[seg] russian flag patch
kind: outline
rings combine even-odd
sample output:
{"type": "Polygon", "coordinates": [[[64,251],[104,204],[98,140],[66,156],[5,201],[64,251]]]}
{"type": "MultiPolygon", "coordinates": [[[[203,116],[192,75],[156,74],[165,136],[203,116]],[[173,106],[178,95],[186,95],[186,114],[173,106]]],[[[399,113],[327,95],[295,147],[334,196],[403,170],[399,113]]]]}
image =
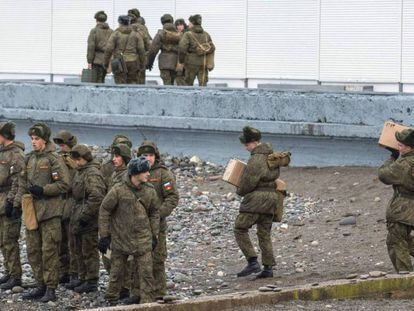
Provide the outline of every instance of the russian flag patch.
{"type": "Polygon", "coordinates": [[[171,182],[166,182],[168,183],[164,183],[163,186],[165,191],[171,191],[173,188],[173,186],[171,182]]]}

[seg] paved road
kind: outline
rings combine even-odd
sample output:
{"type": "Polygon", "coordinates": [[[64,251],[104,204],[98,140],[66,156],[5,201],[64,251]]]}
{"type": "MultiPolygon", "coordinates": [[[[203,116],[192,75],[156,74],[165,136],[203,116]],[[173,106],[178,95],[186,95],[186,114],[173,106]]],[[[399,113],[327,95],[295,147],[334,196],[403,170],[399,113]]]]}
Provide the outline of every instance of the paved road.
{"type": "MultiPolygon", "coordinates": [[[[71,124],[51,123],[53,133],[64,128],[74,132],[82,143],[109,146],[115,134],[124,134],[132,139],[135,147],[141,142],[144,137],[156,141],[162,150],[174,155],[198,155],[204,160],[225,165],[230,158],[235,157],[246,160],[249,155],[238,141],[238,133],[175,130],[146,128],[139,129],[127,128],[100,127],[71,124]]],[[[271,142],[277,150],[290,150],[293,155],[292,166],[377,166],[388,156],[388,152],[378,147],[375,140],[363,139],[344,139],[297,136],[264,135],[263,141],[271,142]]],[[[27,144],[30,143],[27,130],[33,122],[20,120],[16,122],[18,127],[17,132],[17,138],[27,144]]]]}

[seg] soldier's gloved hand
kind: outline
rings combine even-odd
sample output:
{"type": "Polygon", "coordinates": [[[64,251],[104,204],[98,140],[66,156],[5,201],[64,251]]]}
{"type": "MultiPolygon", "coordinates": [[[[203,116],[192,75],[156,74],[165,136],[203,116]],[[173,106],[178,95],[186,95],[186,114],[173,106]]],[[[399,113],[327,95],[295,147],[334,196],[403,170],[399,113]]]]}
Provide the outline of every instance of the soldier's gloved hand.
{"type": "Polygon", "coordinates": [[[145,67],[150,71],[153,69],[153,64],[149,64],[145,67]]]}
{"type": "Polygon", "coordinates": [[[21,218],[22,212],[23,211],[19,208],[13,208],[12,211],[10,219],[12,220],[16,220],[21,218]]]}
{"type": "Polygon", "coordinates": [[[386,149],[391,152],[391,157],[395,158],[393,159],[398,159],[400,155],[399,151],[389,147],[386,148],[386,149]]]}
{"type": "Polygon", "coordinates": [[[4,204],[5,214],[7,218],[11,218],[13,210],[13,203],[9,202],[11,201],[6,201],[5,206],[4,204]]]}
{"type": "Polygon", "coordinates": [[[158,244],[158,239],[155,237],[153,237],[152,240],[152,250],[154,251],[158,244]]]}
{"type": "Polygon", "coordinates": [[[29,192],[34,196],[38,198],[41,198],[43,195],[44,191],[43,187],[35,185],[30,187],[29,188],[29,192]]]}
{"type": "Polygon", "coordinates": [[[107,237],[102,237],[99,239],[98,246],[98,250],[103,254],[105,254],[109,248],[110,246],[111,241],[111,237],[109,236],[107,237]]]}

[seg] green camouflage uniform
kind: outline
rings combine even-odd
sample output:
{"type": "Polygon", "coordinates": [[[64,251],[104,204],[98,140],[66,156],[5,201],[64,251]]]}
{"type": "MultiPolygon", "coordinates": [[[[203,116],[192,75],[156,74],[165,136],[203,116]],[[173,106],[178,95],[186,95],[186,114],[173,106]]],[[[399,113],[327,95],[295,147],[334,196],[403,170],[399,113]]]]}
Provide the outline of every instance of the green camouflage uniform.
{"type": "Polygon", "coordinates": [[[35,185],[43,187],[43,197],[39,199],[35,197],[33,199],[37,220],[39,226],[37,230],[26,230],[26,238],[28,259],[33,271],[34,276],[39,286],[45,285],[49,288],[54,289],[57,287],[59,280],[59,249],[61,241],[61,219],[63,212],[63,203],[62,196],[66,195],[69,188],[69,173],[62,159],[55,151],[55,146],[49,141],[43,151],[33,151],[27,154],[25,158],[25,168],[22,172],[21,184],[19,188],[19,193],[15,200],[15,206],[20,206],[22,195],[28,193],[28,188],[35,185]]]}
{"type": "MultiPolygon", "coordinates": [[[[24,168],[24,144],[19,142],[14,142],[9,145],[5,146],[0,149],[0,248],[3,253],[5,273],[16,279],[21,279],[22,271],[21,266],[19,245],[18,241],[20,236],[21,218],[17,219],[8,218],[5,214],[5,208],[4,208],[6,201],[13,203],[18,190],[21,172],[24,168]]],[[[21,209],[20,207],[15,207],[21,209]]]]}
{"type": "Polygon", "coordinates": [[[107,42],[113,31],[110,28],[107,23],[98,23],[90,32],[88,39],[87,58],[88,64],[92,64],[92,68],[97,71],[97,83],[104,83],[107,71],[104,65],[104,56],[105,46],[107,42]]]}
{"type": "Polygon", "coordinates": [[[99,218],[99,233],[100,237],[106,237],[111,236],[111,268],[109,285],[106,294],[106,298],[113,301],[119,299],[119,295],[124,279],[125,268],[129,256],[133,256],[135,270],[133,273],[132,295],[141,299],[141,303],[151,302],[153,299],[153,276],[152,257],[151,252],[153,239],[158,239],[159,227],[159,202],[155,190],[151,184],[144,184],[138,189],[132,184],[127,174],[123,183],[118,184],[111,189],[101,204],[99,218]]]}
{"type": "Polygon", "coordinates": [[[387,208],[386,215],[388,234],[386,240],[389,256],[396,271],[413,271],[410,253],[412,246],[412,241],[410,234],[414,227],[414,152],[401,156],[397,161],[393,158],[386,161],[379,169],[379,177],[382,182],[388,185],[393,185],[394,190],[394,194],[387,208]]]}
{"type": "Polygon", "coordinates": [[[274,152],[269,144],[263,143],[255,148],[252,152],[246,168],[241,178],[240,185],[237,192],[243,199],[240,208],[240,212],[235,221],[235,235],[237,243],[247,260],[257,256],[254,248],[249,237],[248,231],[253,225],[257,225],[257,234],[262,255],[262,261],[264,266],[274,266],[275,262],[272,245],[271,236],[272,221],[277,205],[278,197],[276,191],[275,182],[279,175],[279,167],[270,170],[267,162],[268,156],[274,152]]]}
{"type": "Polygon", "coordinates": [[[99,169],[100,165],[98,161],[92,160],[82,167],[78,168],[73,180],[72,187],[73,196],[76,202],[76,204],[71,222],[72,228],[76,238],[75,246],[76,250],[79,274],[79,280],[91,283],[97,282],[99,275],[99,253],[97,248],[98,240],[98,217],[100,205],[105,195],[106,189],[103,177],[99,169]]]}
{"type": "MultiPolygon", "coordinates": [[[[134,31],[138,33],[141,36],[143,40],[145,52],[147,54],[149,50],[151,43],[151,38],[148,32],[148,30],[145,26],[138,23],[133,23],[131,25],[134,31]]],[[[146,81],[146,64],[143,64],[142,68],[139,70],[138,75],[138,84],[140,84],[144,85],[146,81]]]]}

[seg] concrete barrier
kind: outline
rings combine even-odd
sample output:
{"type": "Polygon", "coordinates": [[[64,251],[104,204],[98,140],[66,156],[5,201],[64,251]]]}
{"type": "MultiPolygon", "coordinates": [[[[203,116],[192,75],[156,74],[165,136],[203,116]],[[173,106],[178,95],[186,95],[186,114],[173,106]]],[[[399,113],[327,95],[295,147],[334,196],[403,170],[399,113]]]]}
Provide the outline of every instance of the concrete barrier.
{"type": "Polygon", "coordinates": [[[239,131],[246,123],[257,127],[267,133],[319,136],[373,138],[378,136],[384,121],[391,119],[410,126],[414,124],[414,95],[365,93],[341,92],[321,92],[290,90],[211,88],[145,86],[111,86],[87,84],[60,84],[0,82],[0,113],[4,118],[23,119],[30,118],[36,120],[118,126],[143,126],[182,129],[192,129],[222,131],[239,131]]]}

